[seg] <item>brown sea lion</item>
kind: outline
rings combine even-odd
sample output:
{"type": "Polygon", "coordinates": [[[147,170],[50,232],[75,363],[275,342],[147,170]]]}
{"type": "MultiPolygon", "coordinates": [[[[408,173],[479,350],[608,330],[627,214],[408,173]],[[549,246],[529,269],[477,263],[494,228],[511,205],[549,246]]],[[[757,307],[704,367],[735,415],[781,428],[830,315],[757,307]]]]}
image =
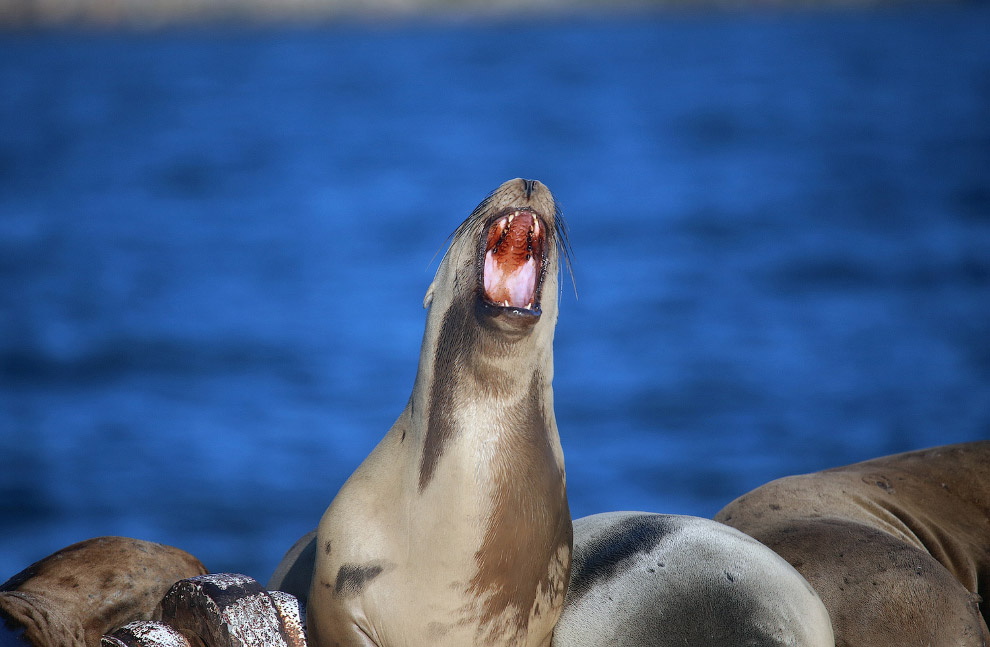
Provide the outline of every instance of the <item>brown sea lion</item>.
{"type": "Polygon", "coordinates": [[[553,336],[557,318],[558,276],[564,242],[563,223],[551,192],[538,181],[515,179],[503,184],[483,201],[457,230],[423,304],[429,308],[417,376],[408,405],[385,437],[342,487],[319,523],[314,572],[307,606],[307,631],[314,647],[355,646],[548,645],[564,599],[570,565],[572,530],[566,495],[564,464],[553,408],[553,336]]]}
{"type": "Polygon", "coordinates": [[[33,564],[0,586],[0,617],[11,631],[23,632],[23,638],[36,647],[98,647],[103,634],[135,620],[152,619],[163,596],[177,580],[206,573],[206,569],[194,556],[173,547],[124,537],[101,537],[73,544],[33,564]]]}
{"type": "Polygon", "coordinates": [[[986,596],[990,595],[990,440],[942,447],[894,455],[811,474],[778,479],[736,499],[716,515],[715,519],[749,534],[779,553],[813,584],[830,613],[838,647],[983,647],[990,644],[986,596]]]}
{"type": "Polygon", "coordinates": [[[553,647],[834,647],[828,613],[810,584],[776,553],[747,535],[717,522],[695,517],[637,512],[609,512],[575,520],[572,571],[565,606],[553,636],[553,647]]]}

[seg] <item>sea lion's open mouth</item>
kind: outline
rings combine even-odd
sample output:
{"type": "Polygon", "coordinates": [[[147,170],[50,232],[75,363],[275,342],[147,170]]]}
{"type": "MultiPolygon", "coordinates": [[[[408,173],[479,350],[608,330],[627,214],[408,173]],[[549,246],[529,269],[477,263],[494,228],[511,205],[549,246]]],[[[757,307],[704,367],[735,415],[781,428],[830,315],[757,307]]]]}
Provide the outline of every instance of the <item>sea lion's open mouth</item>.
{"type": "Polygon", "coordinates": [[[489,226],[485,239],[482,269],[483,296],[491,306],[510,309],[522,314],[539,316],[541,312],[539,300],[546,264],[546,226],[535,213],[528,209],[518,209],[496,218],[489,226]]]}

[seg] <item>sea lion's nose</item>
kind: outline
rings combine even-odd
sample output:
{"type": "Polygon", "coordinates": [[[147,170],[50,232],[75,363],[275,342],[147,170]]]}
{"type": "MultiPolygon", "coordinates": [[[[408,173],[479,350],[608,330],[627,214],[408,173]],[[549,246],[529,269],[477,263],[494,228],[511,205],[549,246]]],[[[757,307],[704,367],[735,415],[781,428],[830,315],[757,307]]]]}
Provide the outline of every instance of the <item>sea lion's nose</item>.
{"type": "Polygon", "coordinates": [[[525,196],[528,199],[530,199],[534,190],[535,190],[536,182],[535,180],[523,180],[525,196]]]}

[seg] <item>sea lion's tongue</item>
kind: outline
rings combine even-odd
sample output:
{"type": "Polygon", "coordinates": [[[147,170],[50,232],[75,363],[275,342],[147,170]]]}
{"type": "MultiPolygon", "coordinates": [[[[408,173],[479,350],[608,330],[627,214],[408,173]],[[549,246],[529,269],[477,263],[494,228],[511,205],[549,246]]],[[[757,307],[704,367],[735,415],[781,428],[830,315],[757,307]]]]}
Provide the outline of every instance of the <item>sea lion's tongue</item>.
{"type": "Polygon", "coordinates": [[[520,211],[505,217],[493,224],[488,232],[484,265],[484,284],[485,296],[492,302],[505,306],[533,309],[539,274],[539,265],[542,261],[542,249],[544,238],[544,231],[538,220],[530,212],[520,211]]]}

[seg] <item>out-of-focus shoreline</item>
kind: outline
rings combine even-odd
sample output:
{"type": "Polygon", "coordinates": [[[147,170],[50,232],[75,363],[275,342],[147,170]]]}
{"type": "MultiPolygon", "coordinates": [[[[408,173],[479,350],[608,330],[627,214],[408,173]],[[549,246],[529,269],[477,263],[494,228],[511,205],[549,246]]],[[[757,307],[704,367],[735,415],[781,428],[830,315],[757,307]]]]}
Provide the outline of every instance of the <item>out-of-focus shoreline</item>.
{"type": "Polygon", "coordinates": [[[236,23],[253,24],[348,20],[398,20],[416,18],[463,19],[485,19],[533,15],[553,17],[588,14],[664,11],[763,9],[786,10],[808,8],[864,8],[908,5],[957,4],[951,0],[930,0],[926,2],[891,0],[628,0],[617,2],[603,0],[234,0],[0,0],[0,28],[52,28],[82,26],[100,28],[151,28],[185,24],[236,23]]]}

